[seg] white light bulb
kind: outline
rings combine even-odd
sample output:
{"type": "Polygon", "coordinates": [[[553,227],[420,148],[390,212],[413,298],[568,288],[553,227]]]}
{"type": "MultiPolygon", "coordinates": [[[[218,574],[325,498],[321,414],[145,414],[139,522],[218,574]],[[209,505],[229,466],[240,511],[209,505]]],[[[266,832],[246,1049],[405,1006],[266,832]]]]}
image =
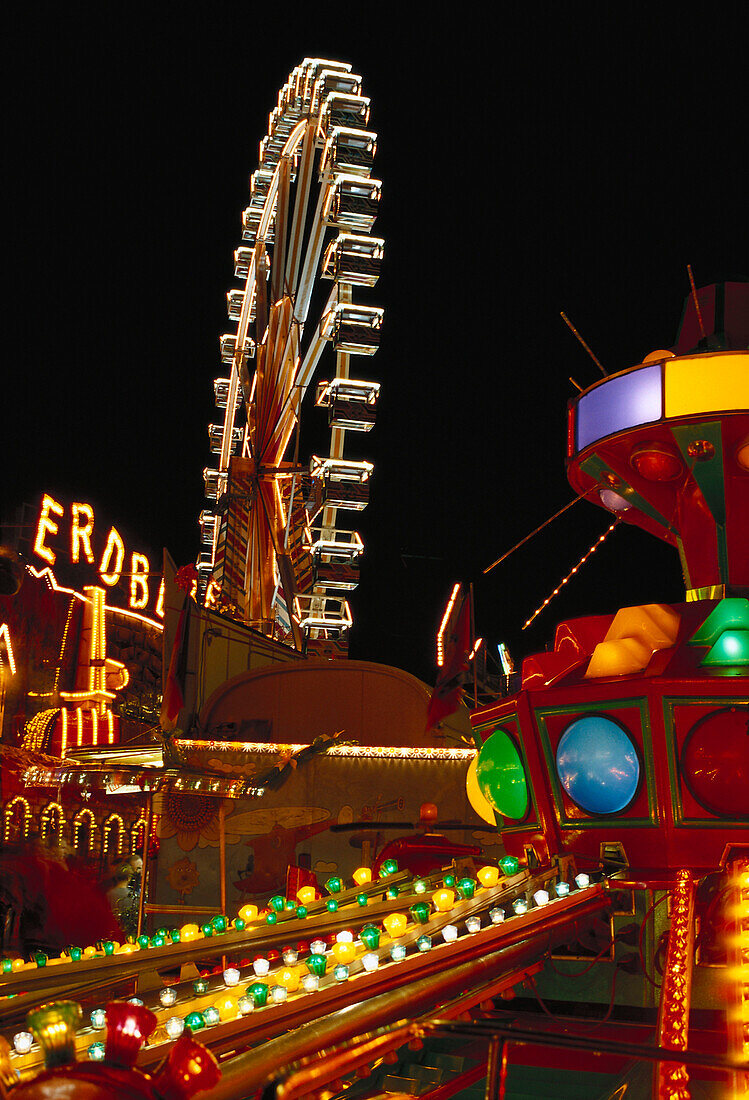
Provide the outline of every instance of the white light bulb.
{"type": "Polygon", "coordinates": [[[379,965],[379,959],[377,954],[373,952],[368,952],[363,955],[361,960],[364,968],[367,972],[372,972],[378,969],[379,965]]]}
{"type": "Polygon", "coordinates": [[[465,922],[468,932],[472,934],[478,932],[481,927],[481,922],[479,916],[472,916],[467,918],[465,922]]]}
{"type": "Polygon", "coordinates": [[[564,881],[561,881],[555,884],[555,891],[558,897],[563,897],[569,895],[570,891],[570,887],[568,882],[564,881]]]}
{"type": "Polygon", "coordinates": [[[354,938],[352,932],[347,930],[339,932],[336,936],[336,943],[352,943],[354,938]]]}
{"type": "Polygon", "coordinates": [[[575,876],[575,882],[579,889],[583,889],[587,888],[590,884],[590,876],[586,873],[582,872],[575,876]]]}
{"type": "Polygon", "coordinates": [[[322,940],[318,939],[312,941],[310,945],[310,949],[311,953],[316,954],[325,954],[327,946],[326,942],[322,940]]]}
{"type": "Polygon", "coordinates": [[[316,991],[319,986],[319,976],[312,974],[307,974],[302,977],[301,982],[303,989],[308,993],[316,991]]]}
{"type": "Polygon", "coordinates": [[[505,921],[505,914],[503,908],[496,907],[489,910],[489,914],[492,924],[499,924],[505,921]]]}
{"type": "Polygon", "coordinates": [[[182,1034],[185,1025],[183,1019],[178,1016],[172,1016],[165,1022],[165,1029],[169,1038],[174,1039],[178,1038],[182,1034]]]}
{"type": "Polygon", "coordinates": [[[25,1054],[30,1050],[33,1044],[34,1040],[32,1033],[26,1031],[22,1031],[15,1034],[13,1038],[13,1042],[15,1050],[18,1054],[25,1054]]]}
{"type": "Polygon", "coordinates": [[[549,903],[549,893],[545,890],[541,889],[534,893],[533,898],[537,906],[543,906],[549,903]]]}
{"type": "Polygon", "coordinates": [[[271,996],[274,1002],[279,1003],[286,1001],[288,994],[288,992],[285,986],[277,985],[273,985],[270,990],[271,996]]]}
{"type": "Polygon", "coordinates": [[[177,993],[175,989],[171,987],[168,987],[160,991],[159,999],[162,1006],[169,1007],[175,1004],[177,999],[177,993]]]}
{"type": "Polygon", "coordinates": [[[240,976],[240,971],[236,968],[228,968],[223,971],[223,977],[226,987],[233,987],[239,984],[240,976]]]}
{"type": "Polygon", "coordinates": [[[257,977],[263,977],[267,975],[269,971],[269,960],[262,958],[258,958],[253,961],[253,968],[254,972],[257,977]]]}
{"type": "Polygon", "coordinates": [[[458,936],[458,929],[455,925],[449,924],[442,929],[442,935],[445,942],[452,942],[456,940],[458,936]]]}

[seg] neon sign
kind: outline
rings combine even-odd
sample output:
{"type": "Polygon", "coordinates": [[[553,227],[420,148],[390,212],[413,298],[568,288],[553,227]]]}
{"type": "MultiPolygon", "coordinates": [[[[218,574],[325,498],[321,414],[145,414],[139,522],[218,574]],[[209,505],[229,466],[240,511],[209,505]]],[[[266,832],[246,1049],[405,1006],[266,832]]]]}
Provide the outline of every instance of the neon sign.
{"type": "Polygon", "coordinates": [[[73,502],[67,507],[46,492],[42,497],[35,529],[33,553],[50,567],[64,563],[85,568],[90,576],[91,568],[97,572],[97,582],[117,591],[132,610],[143,610],[149,607],[162,619],[164,614],[163,606],[164,584],[161,574],[152,572],[148,556],[140,551],[128,551],[122,536],[115,526],[111,526],[103,541],[95,538],[95,514],[92,504],[78,501],[73,502]]]}

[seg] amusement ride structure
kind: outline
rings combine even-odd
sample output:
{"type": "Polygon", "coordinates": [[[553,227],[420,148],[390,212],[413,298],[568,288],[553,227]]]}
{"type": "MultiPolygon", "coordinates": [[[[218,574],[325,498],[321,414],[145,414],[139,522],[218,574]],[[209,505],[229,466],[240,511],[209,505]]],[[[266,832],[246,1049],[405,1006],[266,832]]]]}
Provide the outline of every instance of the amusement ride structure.
{"type": "Polygon", "coordinates": [[[234,275],[243,285],[227,294],[229,317],[237,329],[220,337],[221,356],[229,375],[215,380],[216,403],[224,422],[209,426],[211,448],[217,456],[216,466],[203,472],[209,507],[199,516],[204,547],[198,566],[202,591],[210,591],[209,601],[266,634],[305,651],[344,656],[351,616],[345,593],[356,587],[362,542],[356,531],[337,528],[339,510],[358,512],[367,506],[372,463],[345,457],[346,432],[368,432],[374,424],[380,387],[376,381],[362,379],[351,363],[378,351],[384,310],[354,301],[354,291],[377,283],[385,242],[370,234],[377,215],[382,184],[371,176],[378,136],[369,129],[370,103],[350,65],[309,59],[292,72],[269,117],[268,132],[260,143],[259,166],[250,178],[250,204],[242,214],[242,242],[234,254],[234,275]],[[316,384],[315,405],[328,411],[330,452],[300,463],[299,433],[302,404],[327,344],[335,350],[335,373],[316,384]]]}
{"type": "MultiPolygon", "coordinates": [[[[148,929],[142,905],[136,935],[70,946],[56,959],[39,950],[3,959],[0,980],[0,1090],[14,1100],[115,1096],[245,1098],[507,1097],[688,1100],[749,1095],[749,373],[748,284],[728,283],[693,290],[676,344],[584,390],[569,404],[568,477],[575,491],[613,514],[612,523],[636,523],[678,549],[687,586],[685,602],[628,607],[559,623],[551,650],[526,657],[506,694],[472,712],[476,753],[467,774],[468,798],[493,838],[500,832],[504,855],[463,854],[446,867],[414,863],[405,838],[397,852],[321,882],[313,870],[290,866],[284,891],[229,912],[183,910],[191,919],[148,929]]],[[[375,350],[382,311],[352,303],[352,287],[375,282],[383,242],[370,236],[380,185],[369,177],[375,143],[359,78],[339,63],[307,59],[288,78],[264,141],[236,262],[245,287],[230,298],[238,331],[221,339],[229,376],[215,383],[224,423],[211,429],[219,461],[205,478],[214,509],[201,517],[207,547],[200,568],[206,603],[296,648],[340,639],[350,620],[341,591],[353,585],[360,540],[336,527],[338,510],[363,508],[371,465],[342,458],[345,432],[372,426],[378,385],[349,377],[349,356],[375,350]],[[317,404],[329,409],[331,454],[301,465],[297,429],[302,399],[327,340],[337,349],[336,376],[317,385],[317,404]],[[308,322],[319,261],[334,285],[314,324],[308,322]]],[[[445,616],[445,665],[462,668],[461,625],[445,616]]],[[[249,763],[240,776],[261,799],[272,780],[249,763]]],[[[226,794],[231,780],[216,772],[189,788],[226,794]]],[[[429,849],[431,807],[413,849],[429,849]]],[[[183,899],[198,868],[184,859],[183,899]]],[[[143,791],[160,781],[154,768],[140,776],[143,791]]],[[[113,764],[104,764],[101,780],[113,786],[113,764]]]]}

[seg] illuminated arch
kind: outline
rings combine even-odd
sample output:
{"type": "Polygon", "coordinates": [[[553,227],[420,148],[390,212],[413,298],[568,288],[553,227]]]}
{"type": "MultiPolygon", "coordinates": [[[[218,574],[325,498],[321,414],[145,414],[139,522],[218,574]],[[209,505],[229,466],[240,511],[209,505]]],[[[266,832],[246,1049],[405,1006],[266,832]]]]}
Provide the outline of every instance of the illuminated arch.
{"type": "Polygon", "coordinates": [[[132,826],[130,831],[131,845],[130,843],[131,854],[135,854],[142,845],[145,849],[145,840],[147,820],[144,812],[142,812],[139,818],[132,826]]]}
{"type": "Polygon", "coordinates": [[[86,855],[90,855],[93,851],[96,822],[93,812],[87,808],[83,808],[73,817],[73,848],[79,854],[86,855]],[[82,846],[82,837],[87,837],[87,842],[85,850],[81,850],[82,846]]]}
{"type": "Polygon", "coordinates": [[[6,843],[12,839],[24,839],[28,837],[32,813],[28,800],[22,796],[18,795],[9,801],[4,808],[3,815],[3,842],[6,843]],[[18,830],[18,837],[11,837],[11,831],[14,825],[18,830]],[[20,809],[21,819],[18,819],[20,809]]]}
{"type": "Polygon", "coordinates": [[[111,854],[115,854],[119,857],[123,855],[125,844],[125,827],[122,817],[117,813],[111,813],[104,822],[102,826],[102,849],[105,856],[110,855],[109,848],[112,835],[116,830],[116,851],[111,854]]]}
{"type": "Polygon", "coordinates": [[[52,847],[61,845],[64,816],[63,806],[56,802],[51,802],[43,809],[40,820],[40,834],[42,843],[52,847]]]}

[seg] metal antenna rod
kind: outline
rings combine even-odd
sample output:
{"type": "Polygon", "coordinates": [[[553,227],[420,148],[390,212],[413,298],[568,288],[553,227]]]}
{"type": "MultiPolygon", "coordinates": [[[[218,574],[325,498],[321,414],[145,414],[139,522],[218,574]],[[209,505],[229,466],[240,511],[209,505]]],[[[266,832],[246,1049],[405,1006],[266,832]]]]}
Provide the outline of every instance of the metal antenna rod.
{"type": "Polygon", "coordinates": [[[691,287],[691,291],[703,340],[706,340],[706,334],[699,302],[691,265],[688,263],[687,268],[691,287]]]}
{"type": "Polygon", "coordinates": [[[608,377],[607,372],[589,346],[563,311],[561,311],[560,315],[571,331],[595,363],[600,371],[603,377],[608,377]]]}

